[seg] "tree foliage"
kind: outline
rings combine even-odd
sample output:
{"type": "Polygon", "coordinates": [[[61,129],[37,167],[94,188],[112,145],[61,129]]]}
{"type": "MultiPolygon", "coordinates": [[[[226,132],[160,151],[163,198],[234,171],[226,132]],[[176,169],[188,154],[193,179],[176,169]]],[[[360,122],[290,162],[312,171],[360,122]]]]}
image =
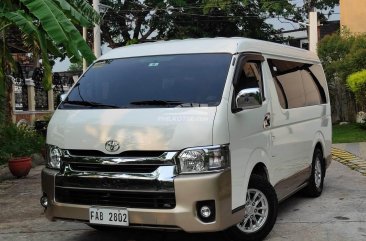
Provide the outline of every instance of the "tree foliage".
{"type": "Polygon", "coordinates": [[[350,89],[355,95],[356,96],[356,100],[361,107],[363,111],[366,111],[366,71],[364,68],[364,70],[357,72],[354,73],[348,76],[347,80],[347,84],[350,89]]]}
{"type": "Polygon", "coordinates": [[[69,57],[72,62],[80,62],[84,57],[90,64],[95,58],[94,54],[82,37],[75,25],[90,27],[99,21],[100,17],[85,0],[1,0],[0,5],[0,123],[10,120],[9,116],[11,112],[10,98],[11,82],[7,75],[16,70],[9,46],[8,38],[16,32],[21,32],[21,41],[19,41],[25,51],[32,53],[36,60],[39,56],[42,58],[43,72],[43,85],[46,91],[52,87],[52,60],[51,62],[49,56],[65,58],[69,57]]]}
{"type": "Polygon", "coordinates": [[[318,53],[323,62],[327,76],[328,80],[334,80],[335,78],[339,78],[343,80],[344,84],[346,79],[350,74],[359,71],[365,68],[366,64],[366,34],[360,35],[353,35],[345,29],[341,33],[337,33],[327,36],[320,41],[318,48],[318,53]]]}
{"type": "Polygon", "coordinates": [[[326,74],[331,95],[331,99],[333,102],[334,109],[338,110],[340,114],[340,120],[348,120],[353,118],[348,116],[347,117],[349,110],[355,109],[353,105],[354,105],[353,97],[350,93],[347,87],[346,80],[348,76],[365,68],[366,64],[366,34],[360,35],[354,35],[344,28],[340,33],[336,33],[325,37],[319,42],[318,53],[322,61],[324,69],[326,74]]]}
{"type": "MultiPolygon", "coordinates": [[[[0,43],[3,51],[0,65],[4,67],[6,63],[10,63],[9,58],[7,36],[7,31],[12,28],[16,28],[22,33],[25,46],[29,48],[28,51],[33,52],[36,56],[40,54],[42,58],[42,62],[44,69],[44,86],[47,90],[51,88],[52,80],[51,82],[52,70],[48,55],[51,54],[54,56],[64,58],[65,56],[69,57],[72,62],[80,62],[83,57],[90,63],[96,58],[92,51],[82,37],[75,25],[90,27],[95,23],[99,21],[99,16],[88,3],[83,0],[2,0],[0,3],[0,28],[2,31],[2,40],[0,43]]],[[[4,77],[0,75],[0,80],[4,81],[4,77]]]]}
{"type": "Polygon", "coordinates": [[[254,1],[250,0],[238,1],[214,1],[202,1],[200,7],[195,7],[194,2],[196,1],[187,2],[185,7],[171,15],[172,26],[160,36],[164,38],[179,38],[192,37],[196,38],[203,37],[231,37],[236,36],[253,38],[266,40],[279,41],[277,33],[280,31],[274,29],[272,25],[268,24],[266,20],[269,16],[284,13],[284,9],[290,9],[291,5],[286,1],[254,1]]]}
{"type": "Polygon", "coordinates": [[[284,17],[293,21],[304,21],[307,17],[309,10],[315,7],[320,10],[328,10],[330,14],[334,6],[339,3],[339,0],[304,0],[304,5],[301,7],[297,7],[294,2],[286,0],[181,0],[101,0],[102,3],[111,7],[105,15],[102,24],[102,39],[112,48],[123,46],[133,43],[145,42],[151,39],[155,40],[168,39],[211,37],[230,37],[237,36],[254,38],[273,41],[280,40],[278,36],[279,30],[275,30],[272,25],[266,22],[266,18],[284,17]]]}

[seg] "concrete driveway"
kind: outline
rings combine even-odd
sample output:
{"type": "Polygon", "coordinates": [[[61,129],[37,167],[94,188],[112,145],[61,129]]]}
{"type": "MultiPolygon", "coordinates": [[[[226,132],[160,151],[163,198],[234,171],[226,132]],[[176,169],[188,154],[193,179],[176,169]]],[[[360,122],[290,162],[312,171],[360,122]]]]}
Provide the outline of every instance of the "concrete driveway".
{"type": "MultiPolygon", "coordinates": [[[[298,194],[281,204],[276,225],[266,240],[271,241],[289,240],[324,241],[343,241],[348,240],[357,241],[366,240],[366,177],[339,163],[334,161],[328,170],[323,195],[315,199],[306,198],[298,194]]],[[[84,224],[64,222],[49,222],[43,216],[43,211],[39,204],[40,190],[40,171],[42,167],[35,167],[27,178],[23,179],[3,181],[0,185],[0,241],[21,241],[25,240],[46,241],[64,241],[68,240],[79,241],[85,240],[90,241],[185,241],[210,241],[227,240],[220,234],[190,234],[182,232],[136,231],[131,230],[106,233],[95,231],[84,224]]]]}

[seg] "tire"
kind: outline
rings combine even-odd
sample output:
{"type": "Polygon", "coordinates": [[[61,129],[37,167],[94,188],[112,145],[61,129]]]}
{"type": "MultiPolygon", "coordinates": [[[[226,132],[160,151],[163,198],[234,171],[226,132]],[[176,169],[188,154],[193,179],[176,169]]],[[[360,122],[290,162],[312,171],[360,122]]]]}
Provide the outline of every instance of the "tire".
{"type": "Polygon", "coordinates": [[[312,162],[312,166],[311,175],[309,179],[309,183],[308,184],[306,188],[305,186],[304,193],[305,195],[311,197],[319,197],[321,194],[323,190],[324,179],[325,173],[325,168],[323,155],[322,151],[318,148],[317,147],[314,151],[312,162]]]}
{"type": "Polygon", "coordinates": [[[259,241],[264,239],[271,231],[276,221],[278,208],[278,202],[276,193],[274,189],[270,183],[264,178],[260,176],[253,174],[249,182],[247,194],[247,200],[245,206],[246,213],[243,221],[231,227],[225,231],[231,240],[240,241],[259,241]],[[254,207],[249,200],[256,201],[254,207]],[[256,222],[258,226],[255,225],[251,227],[249,223],[255,224],[256,222]],[[267,207],[267,210],[263,209],[263,207],[267,207]],[[253,215],[246,216],[251,213],[253,215]]]}

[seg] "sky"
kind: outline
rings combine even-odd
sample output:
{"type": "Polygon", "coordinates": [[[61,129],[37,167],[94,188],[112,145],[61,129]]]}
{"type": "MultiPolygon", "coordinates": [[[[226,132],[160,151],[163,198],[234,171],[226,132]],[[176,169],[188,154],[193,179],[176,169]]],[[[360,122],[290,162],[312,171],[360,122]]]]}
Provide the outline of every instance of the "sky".
{"type": "MultiPolygon", "coordinates": [[[[297,29],[301,26],[299,24],[295,23],[282,19],[283,20],[279,20],[276,18],[272,19],[268,19],[267,22],[271,24],[277,29],[292,30],[297,29]]],[[[70,65],[70,61],[67,57],[64,61],[60,62],[60,61],[56,59],[55,62],[56,62],[54,66],[53,67],[53,72],[58,72],[67,71],[70,65]]],[[[339,7],[337,6],[334,10],[334,14],[330,16],[329,21],[335,20],[339,20],[340,17],[339,12],[339,7]]],[[[299,6],[303,5],[303,0],[292,0],[292,2],[299,6]]],[[[111,49],[106,46],[102,46],[102,54],[108,53],[107,52],[111,49]]]]}

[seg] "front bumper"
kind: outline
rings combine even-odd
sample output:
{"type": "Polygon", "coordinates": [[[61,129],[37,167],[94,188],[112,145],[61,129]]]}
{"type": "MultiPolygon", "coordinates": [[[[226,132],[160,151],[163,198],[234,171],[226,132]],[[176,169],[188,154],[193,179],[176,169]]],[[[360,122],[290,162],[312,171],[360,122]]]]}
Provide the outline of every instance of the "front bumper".
{"type": "MultiPolygon", "coordinates": [[[[134,208],[128,208],[130,227],[144,227],[148,228],[152,227],[165,229],[181,229],[187,232],[210,232],[223,230],[239,222],[244,214],[244,210],[232,213],[231,203],[231,173],[229,169],[219,173],[188,175],[181,175],[174,178],[174,185],[176,200],[176,206],[172,209],[156,209],[134,208]],[[216,214],[215,221],[208,223],[202,222],[198,217],[196,209],[196,202],[205,200],[215,200],[216,214]]],[[[63,219],[80,221],[88,223],[90,205],[81,205],[61,203],[55,201],[55,178],[58,171],[46,168],[42,172],[42,189],[48,198],[48,206],[45,212],[47,218],[51,220],[63,219]]]]}

